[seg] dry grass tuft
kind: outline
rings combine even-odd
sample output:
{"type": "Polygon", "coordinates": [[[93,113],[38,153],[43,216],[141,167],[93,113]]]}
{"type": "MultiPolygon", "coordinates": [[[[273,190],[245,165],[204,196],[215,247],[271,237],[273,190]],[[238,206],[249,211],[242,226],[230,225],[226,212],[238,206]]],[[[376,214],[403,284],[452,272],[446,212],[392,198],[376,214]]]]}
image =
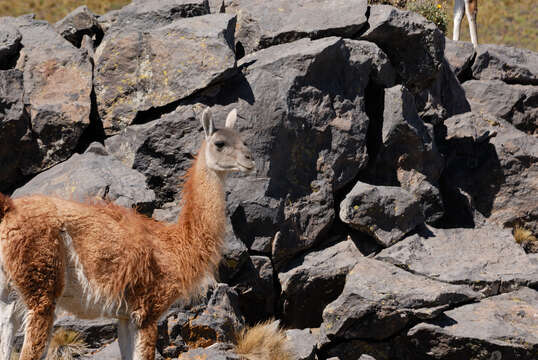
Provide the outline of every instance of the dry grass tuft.
{"type": "Polygon", "coordinates": [[[273,321],[267,321],[242,331],[237,338],[236,353],[248,360],[291,360],[292,356],[288,348],[287,339],[283,330],[279,328],[278,323],[273,321]]]}
{"type": "Polygon", "coordinates": [[[530,230],[526,229],[519,225],[516,225],[513,230],[513,235],[516,242],[522,246],[528,252],[538,253],[538,239],[533,234],[530,230]]]}
{"type": "Polygon", "coordinates": [[[75,331],[59,328],[52,336],[46,359],[49,360],[71,360],[88,352],[87,346],[81,338],[79,333],[75,331]]]}

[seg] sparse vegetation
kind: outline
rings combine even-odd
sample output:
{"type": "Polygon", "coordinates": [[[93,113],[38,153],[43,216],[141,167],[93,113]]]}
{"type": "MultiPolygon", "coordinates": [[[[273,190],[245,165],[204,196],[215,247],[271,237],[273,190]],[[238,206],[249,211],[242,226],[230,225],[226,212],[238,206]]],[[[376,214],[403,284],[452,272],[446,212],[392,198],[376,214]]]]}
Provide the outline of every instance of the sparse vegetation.
{"type": "Polygon", "coordinates": [[[61,329],[56,330],[52,337],[46,359],[49,360],[71,360],[88,352],[85,342],[80,338],[80,334],[76,331],[68,330],[60,328],[61,329]]]}
{"type": "Polygon", "coordinates": [[[531,231],[519,225],[516,225],[513,230],[513,234],[515,241],[521,245],[527,252],[531,252],[536,253],[538,252],[538,240],[531,231]]]}
{"type": "Polygon", "coordinates": [[[255,360],[259,359],[270,360],[291,360],[291,355],[287,349],[287,339],[284,331],[278,328],[278,324],[267,321],[244,330],[237,336],[236,353],[240,355],[247,355],[249,360],[255,360]]]}

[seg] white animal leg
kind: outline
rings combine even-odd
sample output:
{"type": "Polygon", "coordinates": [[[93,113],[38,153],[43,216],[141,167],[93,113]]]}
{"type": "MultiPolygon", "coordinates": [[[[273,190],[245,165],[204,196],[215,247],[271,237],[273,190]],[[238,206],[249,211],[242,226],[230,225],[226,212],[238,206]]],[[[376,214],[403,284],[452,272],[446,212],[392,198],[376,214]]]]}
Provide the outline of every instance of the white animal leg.
{"type": "Polygon", "coordinates": [[[475,2],[473,7],[470,6],[470,2],[471,1],[467,0],[465,2],[465,10],[467,17],[469,25],[471,41],[472,42],[475,49],[478,45],[477,34],[477,30],[476,17],[477,13],[476,2],[475,2]]]}
{"type": "Polygon", "coordinates": [[[2,270],[0,268],[0,360],[9,360],[11,356],[13,342],[17,332],[22,324],[22,313],[14,293],[10,294],[9,286],[2,270]]]}
{"type": "Polygon", "coordinates": [[[454,9],[454,22],[453,35],[453,39],[454,41],[458,41],[460,36],[460,31],[461,23],[465,11],[465,7],[464,0],[455,0],[454,9]]]}
{"type": "Polygon", "coordinates": [[[135,345],[137,330],[135,326],[129,320],[125,319],[120,319],[118,323],[118,339],[122,360],[134,360],[135,345]]]}

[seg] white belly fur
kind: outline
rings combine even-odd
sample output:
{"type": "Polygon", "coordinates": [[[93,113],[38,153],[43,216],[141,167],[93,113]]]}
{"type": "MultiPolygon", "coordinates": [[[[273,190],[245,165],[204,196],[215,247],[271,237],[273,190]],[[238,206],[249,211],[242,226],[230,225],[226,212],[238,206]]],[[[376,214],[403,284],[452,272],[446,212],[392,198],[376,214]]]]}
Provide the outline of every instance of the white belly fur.
{"type": "Polygon", "coordinates": [[[85,276],[83,267],[77,254],[74,249],[71,236],[64,230],[61,234],[66,246],[68,256],[65,277],[65,286],[62,295],[57,301],[57,306],[83,319],[94,319],[100,317],[124,318],[129,319],[129,313],[125,303],[120,304],[110,301],[101,293],[92,287],[89,281],[85,276]]]}

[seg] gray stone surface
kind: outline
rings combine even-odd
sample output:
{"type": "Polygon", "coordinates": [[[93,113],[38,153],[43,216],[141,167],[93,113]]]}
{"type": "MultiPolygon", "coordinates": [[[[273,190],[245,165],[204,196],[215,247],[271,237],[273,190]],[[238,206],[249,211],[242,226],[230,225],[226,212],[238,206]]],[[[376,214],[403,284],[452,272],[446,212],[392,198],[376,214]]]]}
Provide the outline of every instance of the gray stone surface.
{"type": "Polygon", "coordinates": [[[513,85],[507,84],[500,80],[470,80],[463,84],[466,96],[471,106],[472,111],[476,113],[487,113],[505,120],[513,124],[516,128],[529,134],[533,134],[538,132],[538,86],[526,85],[513,85]]]}
{"type": "Polygon", "coordinates": [[[295,1],[281,0],[264,1],[254,0],[225,0],[226,12],[236,14],[238,18],[238,25],[236,31],[236,39],[244,50],[245,54],[275,45],[291,42],[306,37],[313,39],[330,36],[338,36],[352,38],[360,33],[367,26],[367,0],[299,0],[295,1]]]}
{"type": "Polygon", "coordinates": [[[444,175],[447,189],[445,198],[459,202],[448,211],[453,214],[471,213],[470,218],[465,221],[466,227],[481,223],[485,217],[490,222],[506,227],[512,227],[519,222],[534,233],[538,233],[538,139],[518,130],[508,122],[488,114],[467,113],[450,118],[445,123],[447,130],[445,146],[446,150],[447,165],[444,175]]]}
{"type": "Polygon", "coordinates": [[[92,350],[100,348],[113,342],[117,337],[117,320],[113,319],[108,319],[82,320],[70,315],[65,315],[57,318],[54,324],[54,329],[61,328],[74,331],[78,333],[82,341],[92,350]]]}
{"type": "Polygon", "coordinates": [[[143,175],[123,165],[120,161],[109,155],[101,144],[93,143],[84,154],[75,154],[68,160],[36,176],[25,185],[14,192],[14,197],[20,197],[25,195],[38,194],[52,195],[77,201],[86,201],[95,198],[106,198],[124,207],[136,207],[139,211],[151,213],[155,199],[154,192],[147,188],[143,175]]]}
{"type": "Polygon", "coordinates": [[[122,360],[118,341],[117,340],[102,348],[98,351],[86,357],[93,360],[122,360]]]}
{"type": "Polygon", "coordinates": [[[84,34],[94,38],[98,42],[103,38],[103,32],[96,15],[92,12],[85,5],[77,8],[63,18],[54,25],[57,32],[76,47],[81,47],[81,44],[84,34]]]}
{"type": "Polygon", "coordinates": [[[479,294],[464,285],[452,285],[428,279],[422,276],[412,274],[393,265],[373,259],[362,257],[347,276],[343,293],[323,310],[323,322],[321,326],[321,336],[334,340],[368,339],[377,341],[389,338],[397,334],[408,325],[420,319],[433,319],[448,307],[479,298],[479,294]]]}
{"type": "Polygon", "coordinates": [[[413,91],[426,88],[434,81],[443,63],[444,53],[444,36],[436,26],[417,13],[400,10],[388,5],[374,5],[370,7],[369,27],[361,38],[375,43],[388,55],[405,85],[413,91]]]}
{"type": "Polygon", "coordinates": [[[270,257],[254,255],[249,257],[236,277],[229,282],[238,295],[238,299],[239,307],[246,320],[250,324],[255,324],[273,316],[275,311],[275,301],[277,296],[274,284],[274,270],[270,257]]]}
{"type": "Polygon", "coordinates": [[[416,359],[538,359],[538,330],[537,325],[538,303],[538,292],[527,288],[523,288],[517,291],[485,299],[475,304],[468,304],[446,312],[438,319],[428,323],[420,323],[408,331],[409,352],[416,359]]]}
{"type": "Polygon", "coordinates": [[[454,41],[448,38],[445,38],[445,50],[444,54],[451,68],[458,77],[461,78],[465,77],[466,73],[470,73],[471,66],[473,62],[475,54],[475,50],[471,42],[458,41],[454,41]]]}
{"type": "Polygon", "coordinates": [[[516,84],[527,84],[538,85],[538,53],[529,50],[500,45],[491,45],[479,45],[476,57],[472,67],[472,71],[474,79],[487,80],[501,80],[508,83],[516,84]]]}
{"type": "Polygon", "coordinates": [[[141,30],[129,27],[109,30],[95,54],[95,78],[94,83],[98,107],[106,135],[114,134],[131,124],[134,120],[143,121],[145,111],[173,103],[220,81],[227,79],[235,73],[235,57],[233,49],[233,33],[235,26],[235,17],[227,14],[213,14],[177,20],[165,26],[141,30]]]}
{"type": "Polygon", "coordinates": [[[217,343],[205,348],[195,348],[179,355],[178,360],[198,360],[202,359],[221,360],[240,360],[243,358],[233,352],[233,345],[225,343],[217,343]]]}
{"type": "Polygon", "coordinates": [[[31,175],[44,170],[70,157],[79,143],[80,137],[90,122],[92,79],[92,66],[86,53],[74,47],[64,39],[46,22],[33,20],[30,16],[15,18],[1,18],[0,23],[15,26],[22,35],[20,55],[16,67],[23,72],[24,95],[23,99],[26,112],[30,119],[31,135],[34,146],[32,159],[24,168],[24,175],[31,175]]]}
{"type": "Polygon", "coordinates": [[[325,306],[337,298],[344,286],[346,276],[362,255],[352,241],[348,240],[336,244],[325,249],[308,253],[294,261],[278,275],[282,290],[280,298],[282,303],[282,317],[287,325],[296,328],[319,327],[322,320],[321,315],[325,306]]]}
{"type": "Polygon", "coordinates": [[[423,210],[419,202],[412,194],[401,188],[390,186],[377,186],[364,183],[359,181],[347,195],[340,205],[340,219],[345,223],[356,229],[371,235],[375,238],[378,243],[385,247],[389,246],[399,241],[409,232],[425,221],[423,210]]]}
{"type": "Polygon", "coordinates": [[[4,23],[0,23],[0,69],[5,70],[14,67],[21,45],[22,36],[18,29],[11,25],[4,23]]]}
{"type": "Polygon", "coordinates": [[[312,360],[317,359],[315,352],[318,340],[318,336],[313,333],[311,329],[305,329],[301,330],[297,329],[290,329],[285,332],[287,341],[290,346],[290,351],[292,355],[292,360],[312,360]]]}
{"type": "Polygon", "coordinates": [[[495,226],[486,226],[476,229],[438,229],[427,227],[397,244],[380,252],[375,258],[389,262],[412,272],[445,282],[457,284],[466,284],[488,296],[513,290],[521,286],[538,284],[538,267],[532,263],[521,247],[515,242],[510,230],[504,230],[495,226]]]}

